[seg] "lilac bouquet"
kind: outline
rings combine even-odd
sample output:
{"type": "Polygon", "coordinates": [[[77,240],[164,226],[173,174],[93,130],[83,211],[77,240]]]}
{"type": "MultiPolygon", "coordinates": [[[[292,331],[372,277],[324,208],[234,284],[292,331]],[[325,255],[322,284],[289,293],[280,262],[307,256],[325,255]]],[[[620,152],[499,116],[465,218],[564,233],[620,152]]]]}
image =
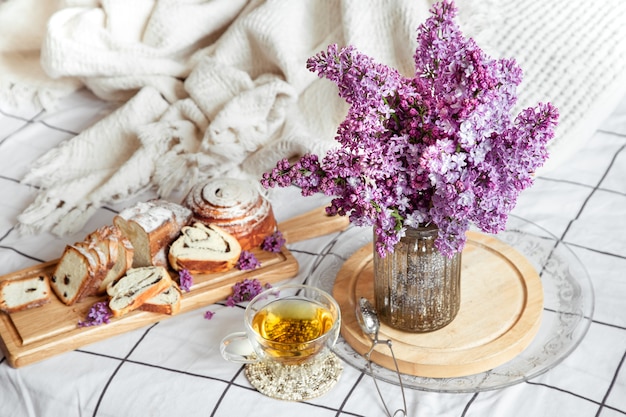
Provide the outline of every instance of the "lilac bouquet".
{"type": "Polygon", "coordinates": [[[418,29],[414,78],[409,78],[361,53],[351,46],[340,49],[335,44],[307,61],[307,68],[336,83],[341,97],[350,105],[347,116],[338,128],[336,139],[340,146],[328,152],[322,160],[313,154],[306,154],[293,164],[286,160],[279,161],[273,170],[263,175],[262,183],[265,187],[297,185],[304,196],[319,192],[335,197],[327,209],[328,214],[349,215],[350,221],[360,226],[375,226],[377,252],[382,256],[393,249],[407,228],[434,223],[439,229],[436,245],[440,252],[448,256],[462,250],[471,222],[484,232],[495,233],[503,229],[520,192],[532,184],[532,175],[547,159],[546,143],[553,137],[558,117],[558,110],[549,103],[525,109],[512,119],[511,111],[516,101],[516,89],[521,81],[521,71],[514,60],[489,58],[472,39],[464,37],[455,21],[456,7],[452,1],[445,0],[434,5],[430,16],[418,29]]]}

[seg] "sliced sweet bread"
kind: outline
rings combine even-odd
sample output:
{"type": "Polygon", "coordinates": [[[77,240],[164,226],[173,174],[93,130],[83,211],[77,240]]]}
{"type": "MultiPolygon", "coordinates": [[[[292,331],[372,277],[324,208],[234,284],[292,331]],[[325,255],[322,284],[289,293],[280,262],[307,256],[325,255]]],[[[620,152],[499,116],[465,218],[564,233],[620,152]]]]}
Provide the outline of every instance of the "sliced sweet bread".
{"type": "Polygon", "coordinates": [[[84,290],[80,295],[77,301],[81,300],[88,296],[96,294],[101,283],[113,264],[110,255],[108,246],[110,245],[103,242],[93,242],[87,240],[74,243],[74,246],[78,247],[90,252],[94,257],[96,261],[93,277],[84,288],[84,290]]]}
{"type": "Polygon", "coordinates": [[[238,241],[235,237],[218,226],[197,222],[192,226],[186,226],[182,228],[180,237],[173,242],[170,248],[168,256],[171,267],[176,270],[186,269],[192,273],[211,273],[227,271],[233,268],[239,259],[242,249],[238,241]]]}
{"type": "Polygon", "coordinates": [[[109,297],[109,305],[114,317],[118,317],[138,308],[148,300],[169,288],[174,282],[166,269],[160,266],[150,266],[146,267],[132,268],[127,271],[125,276],[110,284],[107,289],[109,297]]]}
{"type": "Polygon", "coordinates": [[[181,303],[182,295],[181,291],[176,283],[173,283],[169,288],[144,302],[139,308],[144,311],[173,315],[179,312],[181,303]]]}
{"type": "Polygon", "coordinates": [[[182,227],[188,224],[191,220],[192,214],[191,210],[178,204],[164,200],[151,200],[147,202],[141,202],[124,210],[114,217],[113,223],[121,230],[122,234],[130,240],[134,249],[133,267],[158,266],[167,266],[167,250],[170,243],[178,237],[182,227]]]}
{"type": "Polygon", "coordinates": [[[72,305],[83,298],[92,291],[100,282],[105,271],[101,266],[101,256],[100,251],[89,247],[89,245],[80,243],[72,245],[67,245],[50,279],[50,285],[60,300],[67,305],[72,305]]]}
{"type": "Polygon", "coordinates": [[[7,280],[0,282],[0,310],[10,313],[21,311],[27,309],[41,306],[50,302],[51,289],[48,279],[45,275],[7,280]]]}
{"type": "Polygon", "coordinates": [[[91,244],[99,247],[107,252],[108,258],[107,269],[97,288],[95,288],[95,294],[102,294],[106,293],[106,289],[110,283],[115,281],[123,276],[132,266],[134,253],[134,249],[130,241],[121,233],[120,229],[112,225],[108,225],[100,228],[89,234],[85,239],[91,244]]]}
{"type": "Polygon", "coordinates": [[[61,301],[68,305],[72,305],[88,296],[104,294],[109,283],[120,278],[132,265],[133,249],[129,240],[124,238],[120,230],[114,226],[104,226],[91,233],[82,241],[67,246],[51,278],[51,286],[61,301]]]}

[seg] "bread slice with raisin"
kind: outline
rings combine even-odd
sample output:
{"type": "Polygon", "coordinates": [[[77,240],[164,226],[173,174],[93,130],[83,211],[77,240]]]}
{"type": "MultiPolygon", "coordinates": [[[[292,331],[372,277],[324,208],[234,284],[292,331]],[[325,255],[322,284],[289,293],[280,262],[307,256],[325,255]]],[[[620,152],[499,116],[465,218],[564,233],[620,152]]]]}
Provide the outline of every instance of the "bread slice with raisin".
{"type": "Polygon", "coordinates": [[[44,274],[40,276],[25,277],[0,282],[0,310],[9,313],[13,313],[27,309],[41,306],[50,302],[51,289],[48,279],[44,274]]]}
{"type": "Polygon", "coordinates": [[[50,279],[50,284],[53,290],[61,301],[67,305],[72,305],[83,298],[88,294],[92,292],[94,287],[101,281],[104,271],[101,266],[101,257],[99,251],[90,249],[88,245],[79,243],[72,245],[67,245],[50,279]]]}
{"type": "Polygon", "coordinates": [[[166,269],[160,266],[149,266],[129,269],[124,276],[117,281],[110,284],[107,289],[109,297],[109,305],[114,317],[118,317],[138,308],[148,300],[169,288],[174,282],[166,269]]]}
{"type": "Polygon", "coordinates": [[[144,311],[164,314],[173,315],[179,312],[181,304],[182,295],[181,291],[176,283],[173,283],[169,288],[144,302],[139,308],[144,311]]]}
{"type": "Polygon", "coordinates": [[[172,269],[179,270],[186,269],[192,273],[211,273],[227,271],[233,268],[238,260],[242,249],[238,241],[235,237],[218,226],[197,222],[192,226],[182,227],[181,236],[172,243],[168,256],[172,269]]]}

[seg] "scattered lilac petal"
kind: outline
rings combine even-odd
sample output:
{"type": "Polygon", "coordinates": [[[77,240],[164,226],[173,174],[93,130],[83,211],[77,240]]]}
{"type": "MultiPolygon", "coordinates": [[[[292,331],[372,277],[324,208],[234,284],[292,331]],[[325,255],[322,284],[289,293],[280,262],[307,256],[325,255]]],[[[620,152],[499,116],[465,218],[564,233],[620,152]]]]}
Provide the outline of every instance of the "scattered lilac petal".
{"type": "MultiPolygon", "coordinates": [[[[263,287],[258,279],[245,279],[242,281],[234,284],[232,288],[233,292],[232,296],[229,296],[226,301],[226,305],[232,307],[237,303],[247,301],[249,301],[264,290],[264,286],[263,287]]],[[[266,284],[265,288],[272,288],[266,286],[270,284],[266,284]]]]}
{"type": "Polygon", "coordinates": [[[193,277],[190,272],[186,269],[183,269],[179,271],[179,285],[182,291],[189,292],[193,284],[193,277]]]}
{"type": "Polygon", "coordinates": [[[261,246],[263,250],[270,252],[277,253],[281,251],[283,246],[287,242],[283,235],[280,231],[276,231],[271,235],[267,236],[264,240],[261,246]]]}
{"type": "Polygon", "coordinates": [[[87,316],[86,320],[77,322],[79,327],[85,327],[96,326],[109,323],[112,316],[112,313],[108,306],[108,302],[104,301],[94,303],[92,306],[91,306],[87,316]]]}
{"type": "Polygon", "coordinates": [[[236,265],[238,269],[243,270],[253,270],[259,268],[261,264],[253,253],[245,250],[242,250],[239,259],[236,265]]]}

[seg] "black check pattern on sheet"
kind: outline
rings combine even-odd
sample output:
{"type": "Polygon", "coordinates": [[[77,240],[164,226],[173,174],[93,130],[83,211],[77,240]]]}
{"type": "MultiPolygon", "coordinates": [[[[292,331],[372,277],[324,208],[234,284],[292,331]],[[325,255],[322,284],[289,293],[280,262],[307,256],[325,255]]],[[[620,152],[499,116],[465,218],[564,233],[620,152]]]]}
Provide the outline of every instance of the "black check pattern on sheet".
{"type": "MultiPolygon", "coordinates": [[[[218,342],[224,335],[239,328],[243,306],[230,307],[219,303],[19,369],[10,368],[3,356],[0,360],[0,416],[123,416],[130,415],[169,416],[284,415],[313,416],[381,416],[384,412],[368,375],[346,364],[338,385],[322,397],[299,403],[274,400],[257,393],[246,380],[243,366],[225,362],[219,355],[218,342]],[[216,316],[210,321],[203,318],[204,310],[213,310],[216,316]]],[[[515,214],[547,229],[574,251],[589,272],[595,291],[594,319],[586,336],[576,350],[561,363],[539,377],[504,389],[470,394],[452,394],[407,390],[409,416],[550,416],[613,417],[626,415],[626,277],[626,103],[625,99],[584,147],[575,153],[565,165],[537,177],[535,185],[520,198],[515,214]]],[[[86,233],[110,221],[125,205],[108,206],[100,209],[80,233],[60,238],[46,233],[35,236],[21,236],[15,229],[16,217],[36,196],[37,190],[20,181],[36,158],[62,141],[72,138],[113,108],[83,91],[65,100],[55,110],[0,110],[0,275],[58,258],[65,244],[80,240],[86,233]]],[[[305,282],[325,257],[335,257],[343,263],[345,256],[333,250],[346,236],[340,233],[295,244],[289,247],[300,263],[300,272],[294,281],[305,282]]],[[[286,191],[283,199],[275,203],[276,215],[288,217],[313,207],[315,203],[303,198],[293,198],[296,192],[286,191]]],[[[382,383],[383,394],[399,407],[401,399],[398,386],[382,383]]],[[[146,199],[153,195],[143,195],[136,199],[146,199]]]]}

